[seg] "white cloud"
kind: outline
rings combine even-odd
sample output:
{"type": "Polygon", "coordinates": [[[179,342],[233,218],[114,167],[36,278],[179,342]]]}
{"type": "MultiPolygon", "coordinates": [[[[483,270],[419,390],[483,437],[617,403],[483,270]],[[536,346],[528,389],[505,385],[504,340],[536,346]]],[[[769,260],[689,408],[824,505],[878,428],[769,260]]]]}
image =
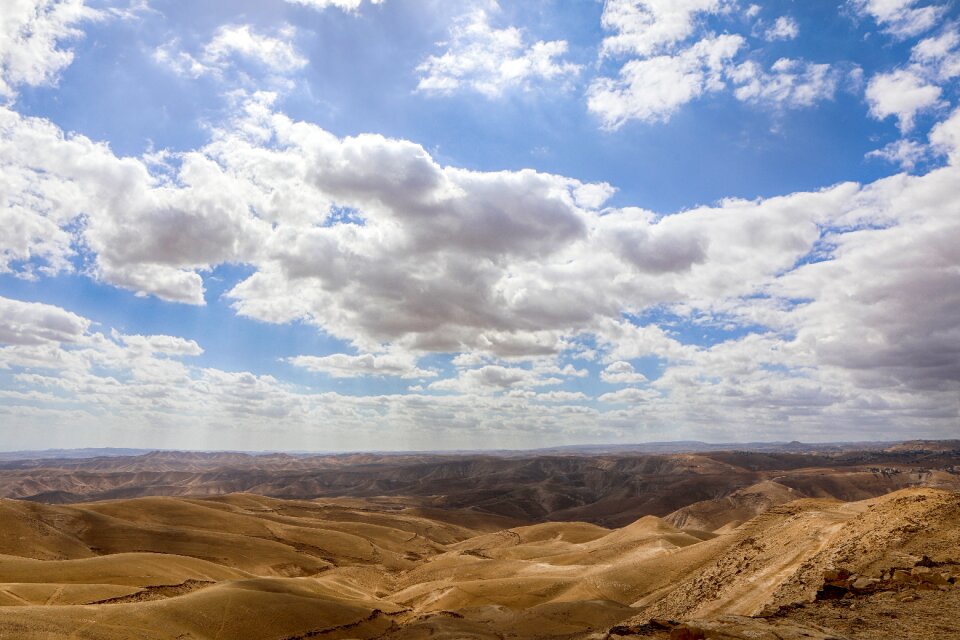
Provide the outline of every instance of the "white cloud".
{"type": "MultiPolygon", "coordinates": [[[[330,7],[334,7],[349,12],[355,11],[360,7],[364,0],[285,0],[287,3],[299,5],[321,11],[330,7]]],[[[371,4],[377,5],[382,3],[385,0],[369,0],[371,4]]]]}
{"type": "Polygon", "coordinates": [[[628,387],[617,391],[603,394],[597,399],[601,402],[611,404],[621,404],[642,405],[659,398],[661,393],[654,389],[643,389],[628,387]]]}
{"type": "Polygon", "coordinates": [[[227,64],[229,60],[236,56],[256,61],[275,71],[288,72],[301,68],[307,64],[307,60],[296,51],[290,42],[295,35],[295,30],[288,25],[280,29],[276,38],[256,33],[248,24],[220,27],[210,42],[205,45],[203,52],[204,60],[218,66],[227,64]]]}
{"type": "Polygon", "coordinates": [[[898,38],[906,38],[919,35],[935,26],[943,15],[945,10],[944,5],[932,4],[917,6],[920,0],[849,0],[849,5],[861,16],[870,17],[888,33],[898,38]]]}
{"type": "Polygon", "coordinates": [[[609,365],[602,371],[600,376],[602,381],[612,384],[637,384],[647,382],[647,378],[642,373],[636,372],[634,368],[629,362],[620,360],[614,362],[609,365]]]}
{"type": "Polygon", "coordinates": [[[566,41],[537,41],[529,45],[525,40],[523,32],[515,27],[496,29],[491,27],[486,9],[477,9],[458,21],[451,29],[449,42],[443,44],[448,48],[443,54],[428,57],[416,69],[420,77],[416,90],[428,93],[449,94],[464,89],[475,91],[489,98],[496,98],[508,89],[517,87],[525,89],[546,81],[564,82],[579,74],[580,66],[564,60],[568,46],[566,41]]]}
{"type": "Polygon", "coordinates": [[[547,392],[543,392],[512,390],[507,395],[511,397],[521,397],[539,402],[560,403],[578,403],[588,401],[590,398],[581,392],[559,391],[555,390],[547,392]]]}
{"type": "Polygon", "coordinates": [[[765,71],[755,62],[749,61],[733,67],[729,72],[730,81],[736,86],[734,93],[737,99],[748,102],[790,107],[807,107],[824,100],[832,99],[836,92],[840,73],[828,64],[816,64],[782,57],[772,65],[769,71],[765,71]]]}
{"type": "Polygon", "coordinates": [[[940,154],[947,155],[953,165],[960,165],[960,111],[955,111],[950,117],[934,126],[929,135],[929,140],[932,148],[940,154]]]}
{"type": "Polygon", "coordinates": [[[601,19],[602,26],[614,34],[604,38],[602,45],[602,55],[630,54],[648,57],[686,39],[694,33],[698,17],[702,14],[715,14],[726,10],[733,5],[726,0],[606,0],[601,19]]]}
{"type": "MultiPolygon", "coordinates": [[[[737,99],[757,105],[779,107],[808,107],[834,96],[840,73],[830,65],[783,58],[774,63],[767,72],[754,60],[738,64],[734,60],[747,49],[747,39],[737,34],[717,35],[698,24],[698,16],[729,12],[735,5],[721,0],[691,0],[680,2],[653,0],[607,0],[603,16],[604,27],[616,33],[604,40],[601,55],[626,54],[634,56],[623,64],[616,78],[601,76],[592,81],[587,92],[587,108],[597,116],[605,129],[615,130],[632,120],[650,123],[668,121],[679,108],[707,94],[720,92],[733,85],[737,99]]],[[[783,15],[761,35],[769,41],[794,38],[800,33],[796,20],[783,15]]],[[[760,9],[753,4],[744,15],[753,19],[760,9]]]]}
{"type": "Polygon", "coordinates": [[[182,50],[182,43],[175,39],[156,49],[153,55],[155,61],[170,68],[180,75],[196,78],[206,75],[222,77],[225,72],[240,62],[252,63],[274,74],[288,74],[305,67],[309,61],[297,51],[292,42],[296,35],[296,30],[288,25],[281,27],[275,37],[258,33],[249,25],[225,25],[218,28],[196,57],[182,50]]]}
{"type": "Polygon", "coordinates": [[[79,37],[83,33],[77,28],[80,23],[104,18],[103,12],[88,7],[83,0],[4,0],[2,15],[0,19],[0,99],[10,99],[15,97],[18,86],[32,86],[49,85],[55,83],[60,72],[72,62],[73,51],[60,47],[64,41],[79,37]]]}
{"type": "Polygon", "coordinates": [[[628,61],[621,69],[618,78],[599,78],[591,84],[587,94],[589,110],[599,116],[604,128],[617,129],[630,120],[653,122],[668,120],[677,109],[706,93],[725,89],[724,70],[746,41],[739,35],[723,35],[702,40],[674,55],[664,55],[628,61]]]}
{"type": "Polygon", "coordinates": [[[93,272],[104,281],[142,293],[191,304],[204,304],[202,279],[198,272],[216,263],[252,256],[267,224],[249,216],[250,187],[235,182],[211,159],[195,152],[181,155],[176,188],[153,176],[144,161],[116,157],[106,145],[97,144],[78,134],[67,138],[46,120],[25,117],[0,107],[0,165],[9,179],[0,184],[0,218],[16,219],[27,232],[0,236],[0,253],[7,261],[3,268],[12,269],[12,260],[46,260],[50,270],[70,269],[68,261],[74,254],[72,243],[77,239],[96,255],[93,272]],[[65,229],[73,224],[75,232],[65,229]]]}
{"type": "Polygon", "coordinates": [[[156,48],[152,56],[154,61],[163,66],[167,67],[179,75],[192,78],[198,78],[202,76],[215,74],[219,71],[213,67],[203,63],[192,55],[182,50],[182,43],[180,39],[174,39],[156,48]]]}
{"type": "Polygon", "coordinates": [[[920,69],[926,76],[936,81],[945,82],[960,75],[960,33],[955,26],[943,30],[939,35],[920,40],[913,48],[911,54],[911,60],[916,68],[920,69]]]}
{"type": "Polygon", "coordinates": [[[606,318],[599,322],[592,328],[605,355],[604,361],[608,363],[644,357],[660,357],[674,362],[687,361],[696,353],[697,349],[682,344],[670,336],[660,327],[654,324],[640,326],[626,320],[618,320],[606,318]]]}
{"type": "Polygon", "coordinates": [[[293,365],[313,372],[324,373],[334,378],[351,378],[369,376],[396,377],[408,379],[436,377],[437,372],[418,368],[414,357],[410,355],[396,354],[368,354],[352,355],[339,353],[325,356],[310,356],[304,355],[287,358],[286,361],[293,365]]]}
{"type": "Polygon", "coordinates": [[[878,158],[897,165],[906,170],[910,170],[914,168],[918,162],[924,158],[929,154],[929,150],[928,146],[913,140],[905,139],[901,139],[885,145],[883,148],[868,152],[864,157],[871,158],[878,158]]]}
{"type": "Polygon", "coordinates": [[[196,341],[185,339],[180,337],[164,335],[123,335],[118,337],[125,345],[133,351],[149,354],[157,354],[175,356],[200,356],[204,351],[196,341]]]}
{"type": "MultiPolygon", "coordinates": [[[[633,434],[639,425],[651,432],[749,422],[760,432],[829,435],[879,428],[941,433],[956,428],[960,302],[955,282],[959,231],[955,210],[960,113],[935,128],[930,143],[954,163],[921,176],[898,175],[865,186],[846,182],[826,189],[748,201],[732,199],[661,216],[636,208],[598,210],[609,187],[587,188],[575,179],[532,171],[479,172],[441,165],[417,143],[371,135],[340,138],[314,124],[294,121],[275,110],[268,94],[251,95],[236,119],[214,132],[210,144],[170,160],[176,169],[155,173],[147,159],[123,158],[81,136],[65,136],[48,122],[0,109],[0,149],[9,206],[88,247],[92,272],[107,282],[174,300],[202,303],[204,271],[222,263],[244,263],[254,272],[228,294],[239,313],[266,322],[304,321],[370,354],[408,354],[476,352],[458,361],[457,377],[435,380],[429,388],[460,395],[356,398],[303,393],[267,376],[195,368],[178,360],[201,346],[168,338],[111,337],[89,333],[89,325],[51,309],[18,311],[0,360],[19,369],[17,393],[48,393],[51,408],[82,399],[88,425],[107,415],[118,424],[220,424],[263,429],[263,424],[326,425],[359,435],[388,423],[429,442],[426,429],[455,429],[462,433],[500,433],[500,428],[571,433],[633,434]],[[524,393],[583,375],[564,362],[583,343],[606,365],[641,357],[657,357],[664,374],[646,387],[600,397],[607,409],[539,401],[524,393]],[[663,326],[631,320],[655,308],[677,316],[679,322],[751,327],[751,335],[707,346],[685,344],[663,326]],[[59,327],[54,333],[38,334],[22,327],[59,327]]],[[[29,425],[41,420],[26,403],[12,418],[29,425]]],[[[28,245],[27,252],[60,246],[55,238],[28,245]]],[[[363,369],[363,356],[347,356],[342,366],[363,369]]]]}
{"type": "Polygon", "coordinates": [[[75,342],[83,336],[90,324],[88,320],[58,307],[46,304],[26,302],[0,297],[0,343],[19,345],[37,345],[49,342],[75,342]]]}
{"type": "Polygon", "coordinates": [[[899,69],[888,73],[881,73],[872,77],[866,89],[866,98],[870,108],[870,114],[880,120],[893,116],[897,118],[899,128],[903,133],[912,130],[917,114],[942,106],[941,99],[942,89],[938,86],[928,83],[914,71],[909,69],[899,69]]]}
{"type": "Polygon", "coordinates": [[[431,383],[427,388],[436,391],[454,391],[462,393],[491,393],[508,389],[519,388],[528,388],[549,385],[558,384],[561,380],[550,378],[544,379],[535,371],[517,367],[506,367],[498,365],[486,365],[478,368],[461,371],[457,378],[448,378],[431,383]]]}
{"type": "Polygon", "coordinates": [[[773,25],[764,31],[763,36],[765,40],[770,41],[795,39],[799,34],[799,26],[794,18],[787,16],[782,16],[777,18],[773,25]]]}

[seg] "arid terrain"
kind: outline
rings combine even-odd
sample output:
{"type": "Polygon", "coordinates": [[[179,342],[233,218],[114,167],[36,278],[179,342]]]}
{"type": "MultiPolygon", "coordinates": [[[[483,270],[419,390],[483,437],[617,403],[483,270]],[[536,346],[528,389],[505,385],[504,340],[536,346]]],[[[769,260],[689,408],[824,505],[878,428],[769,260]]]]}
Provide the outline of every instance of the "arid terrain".
{"type": "Polygon", "coordinates": [[[859,449],[663,453],[578,451],[507,455],[366,455],[326,456],[164,452],[87,458],[9,459],[0,468],[0,577],[0,638],[152,639],[459,638],[953,638],[960,635],[960,445],[928,442],[859,449]]]}

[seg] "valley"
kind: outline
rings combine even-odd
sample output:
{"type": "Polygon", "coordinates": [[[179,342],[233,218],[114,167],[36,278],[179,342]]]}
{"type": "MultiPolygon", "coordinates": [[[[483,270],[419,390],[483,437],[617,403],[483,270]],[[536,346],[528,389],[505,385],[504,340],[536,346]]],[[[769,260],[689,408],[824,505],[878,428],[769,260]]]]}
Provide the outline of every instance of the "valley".
{"type": "Polygon", "coordinates": [[[932,638],[960,634],[960,483],[955,472],[960,452],[928,445],[918,448],[811,453],[745,451],[649,454],[327,456],[160,453],[80,459],[7,461],[0,474],[0,582],[0,638],[153,639],[248,638],[286,640],[305,638],[932,638]]]}

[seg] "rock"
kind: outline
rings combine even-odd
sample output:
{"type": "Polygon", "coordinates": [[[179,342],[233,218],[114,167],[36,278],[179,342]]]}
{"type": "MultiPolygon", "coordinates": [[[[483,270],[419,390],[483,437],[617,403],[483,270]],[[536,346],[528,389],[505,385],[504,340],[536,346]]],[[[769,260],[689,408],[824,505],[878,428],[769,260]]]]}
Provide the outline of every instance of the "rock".
{"type": "Polygon", "coordinates": [[[788,621],[736,616],[724,616],[713,620],[695,620],[682,623],[671,631],[670,640],[847,640],[847,638],[827,629],[793,623],[788,621]]]}
{"type": "Polygon", "coordinates": [[[942,586],[949,585],[949,575],[941,573],[930,572],[920,575],[922,582],[933,585],[942,586]]]}
{"type": "Polygon", "coordinates": [[[655,628],[664,630],[671,629],[679,624],[677,621],[671,620],[654,618],[649,620],[648,625],[655,628]]]}
{"type": "Polygon", "coordinates": [[[611,628],[608,632],[608,636],[624,636],[647,635],[652,632],[670,630],[679,624],[678,622],[664,619],[650,619],[647,623],[638,625],[617,625],[611,628]]]}
{"type": "Polygon", "coordinates": [[[823,574],[823,578],[824,582],[836,582],[848,579],[852,575],[847,569],[826,569],[823,574]]]}
{"type": "Polygon", "coordinates": [[[882,582],[878,578],[861,577],[858,578],[852,583],[851,588],[856,591],[863,592],[872,590],[882,582]]]}
{"type": "Polygon", "coordinates": [[[899,583],[906,583],[912,581],[912,574],[908,571],[901,569],[895,569],[890,579],[892,582],[899,583]]]}
{"type": "Polygon", "coordinates": [[[821,589],[816,592],[815,599],[816,601],[841,599],[850,595],[848,590],[844,585],[843,587],[831,584],[825,584],[821,589]]]}

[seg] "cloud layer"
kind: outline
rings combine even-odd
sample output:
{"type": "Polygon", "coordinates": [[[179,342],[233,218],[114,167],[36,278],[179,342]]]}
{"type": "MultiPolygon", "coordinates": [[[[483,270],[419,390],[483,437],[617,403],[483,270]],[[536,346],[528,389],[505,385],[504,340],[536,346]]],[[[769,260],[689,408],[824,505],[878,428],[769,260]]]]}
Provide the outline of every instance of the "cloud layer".
{"type": "MultiPolygon", "coordinates": [[[[351,343],[359,354],[300,355],[290,364],[335,378],[370,376],[428,380],[425,392],[484,397],[484,411],[499,398],[495,415],[467,411],[468,422],[484,424],[508,409],[517,421],[544,402],[554,408],[539,417],[553,421],[560,406],[575,410],[576,421],[561,429],[616,429],[626,425],[709,424],[716,413],[775,435],[786,416],[791,429],[857,431],[866,423],[909,425],[936,433],[955,425],[960,368],[960,290],[956,285],[960,230],[953,206],[959,168],[952,164],[918,177],[899,175],[868,185],[840,184],[825,190],[754,201],[735,200],[661,217],[632,208],[602,209],[609,187],[531,171],[483,173],[441,166],[419,144],[372,135],[341,139],[312,124],[292,120],[272,108],[270,96],[257,95],[208,146],[177,158],[174,174],[157,176],[140,159],[122,158],[79,136],[66,138],[49,123],[4,112],[4,162],[29,181],[35,198],[18,215],[57,232],[24,251],[49,264],[68,264],[72,245],[88,247],[98,279],[173,301],[203,304],[203,269],[227,261],[248,263],[256,270],[228,293],[238,313],[272,324],[301,320],[351,343]],[[752,333],[709,346],[685,344],[656,325],[636,320],[652,309],[668,309],[684,322],[753,325],[752,333]],[[563,362],[569,358],[605,363],[599,380],[622,388],[596,395],[594,404],[541,396],[588,373],[563,362]],[[461,353],[451,377],[416,362],[430,353],[461,353]],[[636,370],[630,360],[656,358],[663,370],[653,379],[636,370]],[[11,151],[23,148],[29,139],[30,160],[11,151]],[[72,233],[73,243],[59,241],[60,233],[72,233]]],[[[109,337],[88,333],[90,323],[64,309],[6,300],[6,365],[23,368],[17,379],[28,387],[59,387],[76,394],[77,379],[49,372],[49,357],[69,364],[81,357],[83,385],[119,384],[123,392],[145,393],[94,373],[101,357],[144,364],[134,377],[178,408],[186,402],[178,388],[186,380],[198,394],[214,377],[236,393],[207,410],[310,419],[316,398],[269,378],[209,371],[198,374],[169,357],[199,355],[203,346],[171,338],[109,337]],[[145,379],[161,370],[169,379],[145,379]]],[[[931,135],[938,147],[954,157],[960,114],[955,114],[931,135]]],[[[349,400],[411,409],[415,394],[388,400],[349,400]]],[[[453,402],[432,394],[417,401],[416,422],[423,404],[453,402]]]]}
{"type": "MultiPolygon", "coordinates": [[[[538,444],[547,436],[563,442],[677,437],[736,439],[747,428],[753,438],[864,438],[910,433],[955,436],[960,388],[960,222],[955,205],[960,175],[960,110],[950,106],[951,84],[960,74],[960,37],[953,25],[937,25],[939,7],[865,1],[848,5],[897,39],[916,38],[902,64],[875,72],[865,83],[862,108],[877,120],[894,119],[903,137],[867,155],[926,170],[753,200],[731,199],[662,214],[618,201],[614,186],[534,169],[488,171],[460,167],[414,141],[376,134],[341,135],[284,111],[276,93],[252,88],[295,77],[310,65],[287,25],[269,31],[244,24],[221,25],[192,49],[173,39],[155,51],[154,58],[186,78],[213,77],[225,85],[227,117],[209,124],[206,143],[132,156],[16,108],[19,87],[49,85],[71,60],[61,41],[78,36],[76,24],[104,17],[78,2],[19,2],[0,37],[0,200],[0,273],[29,280],[72,274],[177,305],[228,305],[234,314],[270,325],[301,323],[345,346],[341,352],[277,354],[279,376],[209,367],[203,342],[176,335],[129,334],[60,306],[0,296],[0,419],[32,430],[53,424],[109,429],[242,431],[261,447],[282,424],[292,448],[341,448],[365,441],[385,448],[538,444]],[[314,385],[369,382],[386,380],[396,391],[377,393],[317,392],[314,385]],[[243,267],[220,299],[210,300],[212,272],[225,265],[243,267]],[[921,125],[926,117],[940,120],[927,134],[921,125]]],[[[783,15],[761,23],[760,11],[717,0],[609,0],[604,6],[596,76],[584,85],[586,106],[611,133],[632,122],[663,123],[690,102],[721,92],[756,109],[805,109],[836,97],[851,67],[785,57],[764,61],[757,47],[798,37],[800,23],[783,15]],[[710,21],[736,18],[757,34],[722,33],[710,21]]],[[[491,26],[491,13],[478,9],[454,24],[443,50],[411,69],[423,100],[467,90],[493,100],[509,89],[558,88],[587,70],[569,61],[566,40],[539,41],[520,28],[491,26]]],[[[299,5],[359,12],[363,3],[298,1],[299,5]]]]}

